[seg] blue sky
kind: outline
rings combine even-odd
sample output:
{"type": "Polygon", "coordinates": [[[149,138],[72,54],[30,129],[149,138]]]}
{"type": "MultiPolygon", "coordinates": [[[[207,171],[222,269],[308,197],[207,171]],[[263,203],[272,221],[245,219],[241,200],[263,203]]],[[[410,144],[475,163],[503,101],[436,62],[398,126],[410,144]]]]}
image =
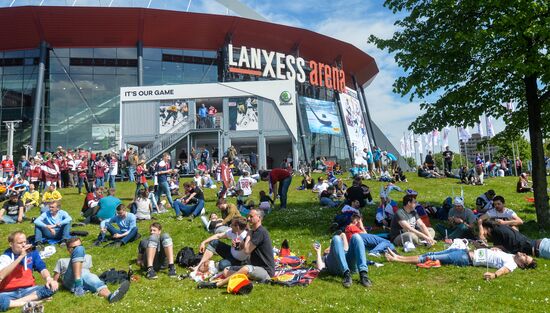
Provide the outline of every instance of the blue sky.
{"type": "MultiPolygon", "coordinates": [[[[375,58],[380,71],[372,83],[365,89],[368,104],[373,120],[386,134],[395,147],[399,150],[399,140],[415,117],[422,113],[419,108],[419,102],[410,102],[407,97],[403,98],[393,93],[392,85],[396,78],[403,74],[402,70],[398,67],[392,55],[378,49],[372,45],[367,43],[367,38],[372,34],[385,38],[390,38],[396,28],[393,24],[397,17],[389,10],[383,7],[383,0],[349,0],[345,1],[309,0],[279,0],[273,1],[243,0],[241,1],[272,22],[308,29],[353,44],[375,58]]],[[[205,13],[236,15],[214,0],[192,0],[190,4],[188,0],[77,0],[76,5],[107,6],[112,2],[112,6],[136,6],[145,7],[150,4],[151,8],[185,11],[189,5],[189,11],[205,13]]],[[[16,5],[38,5],[43,1],[43,5],[72,5],[75,0],[14,0],[16,5]]],[[[456,152],[457,139],[455,134],[450,140],[450,145],[456,152]]],[[[503,123],[497,121],[494,128],[497,132],[503,129],[503,123]]],[[[13,0],[0,0],[0,6],[9,6],[13,0]]]]}

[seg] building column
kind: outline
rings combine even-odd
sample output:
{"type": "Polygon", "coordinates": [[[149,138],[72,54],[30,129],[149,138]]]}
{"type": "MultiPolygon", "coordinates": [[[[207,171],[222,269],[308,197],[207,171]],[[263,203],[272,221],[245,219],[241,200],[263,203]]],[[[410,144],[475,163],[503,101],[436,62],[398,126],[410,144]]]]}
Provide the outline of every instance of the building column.
{"type": "Polygon", "coordinates": [[[259,131],[258,140],[258,169],[261,170],[266,170],[267,168],[267,161],[266,142],[265,137],[263,133],[263,131],[259,131]]]}
{"type": "Polygon", "coordinates": [[[141,40],[137,42],[137,54],[138,68],[137,66],[138,74],[138,86],[143,86],[143,43],[141,40]]]}
{"type": "Polygon", "coordinates": [[[339,93],[335,93],[336,97],[336,105],[340,115],[341,119],[342,125],[345,125],[342,128],[344,132],[345,139],[347,143],[348,152],[350,159],[350,164],[352,167],[355,163],[354,156],[354,148],[356,148],[351,142],[347,127],[345,118],[344,113],[342,109],[340,98],[340,94],[339,93]]]}
{"type": "Polygon", "coordinates": [[[40,118],[44,101],[43,97],[45,69],[46,58],[47,50],[47,44],[44,40],[40,44],[40,54],[37,79],[35,92],[35,96],[33,117],[31,137],[31,146],[33,155],[36,153],[37,149],[38,134],[40,126],[40,118]]]}

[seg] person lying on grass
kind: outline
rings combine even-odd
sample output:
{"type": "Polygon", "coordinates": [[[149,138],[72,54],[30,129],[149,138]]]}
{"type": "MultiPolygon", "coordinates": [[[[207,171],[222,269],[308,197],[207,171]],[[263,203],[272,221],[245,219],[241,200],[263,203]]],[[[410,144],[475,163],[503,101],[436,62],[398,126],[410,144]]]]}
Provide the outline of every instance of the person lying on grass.
{"type": "Polygon", "coordinates": [[[422,255],[412,256],[405,256],[397,255],[395,252],[388,249],[385,255],[388,261],[422,265],[422,267],[439,267],[443,265],[470,266],[496,268],[497,272],[490,272],[488,271],[483,274],[485,280],[491,280],[512,272],[517,268],[526,269],[535,269],[538,263],[532,257],[520,252],[513,254],[506,253],[497,248],[488,249],[484,248],[471,251],[460,249],[449,249],[437,252],[429,252],[422,255]]]}
{"type": "Polygon", "coordinates": [[[67,250],[70,254],[70,258],[62,258],[58,260],[54,269],[54,281],[58,281],[61,278],[63,286],[72,292],[77,297],[83,296],[87,291],[95,293],[113,303],[122,299],[129,289],[130,284],[129,281],[124,281],[118,289],[113,292],[111,292],[104,282],[95,274],[91,273],[90,269],[92,266],[92,259],[90,255],[86,254],[84,247],[82,245],[81,239],[77,237],[73,237],[66,242],[67,250]]]}

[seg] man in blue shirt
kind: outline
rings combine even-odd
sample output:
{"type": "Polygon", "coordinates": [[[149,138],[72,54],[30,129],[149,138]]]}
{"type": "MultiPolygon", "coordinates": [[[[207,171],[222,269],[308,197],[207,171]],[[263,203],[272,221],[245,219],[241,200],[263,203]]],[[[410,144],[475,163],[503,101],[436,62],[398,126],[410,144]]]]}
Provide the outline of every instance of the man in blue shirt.
{"type": "Polygon", "coordinates": [[[116,209],[116,215],[109,219],[103,220],[100,225],[101,230],[97,240],[94,244],[97,246],[101,244],[101,242],[106,241],[106,232],[109,232],[114,243],[112,244],[116,247],[119,247],[124,244],[126,244],[137,239],[138,231],[135,215],[126,211],[126,207],[124,204],[120,204],[116,209]],[[117,224],[118,229],[113,226],[112,224],[117,224]]]}
{"type": "Polygon", "coordinates": [[[44,243],[45,239],[50,239],[66,241],[71,237],[70,235],[71,223],[72,219],[66,211],[59,209],[59,201],[54,201],[49,206],[49,211],[43,213],[34,221],[35,227],[35,245],[40,245],[44,243]]]}
{"type": "Polygon", "coordinates": [[[364,154],[363,158],[367,161],[368,171],[371,178],[376,179],[377,177],[374,171],[374,161],[372,152],[367,148],[364,148],[363,150],[364,154]]]}
{"type": "Polygon", "coordinates": [[[384,154],[389,161],[392,174],[394,174],[396,171],[398,166],[397,161],[397,157],[393,154],[389,152],[385,151],[384,150],[384,154]]]}
{"type": "Polygon", "coordinates": [[[109,196],[101,198],[98,203],[99,209],[97,213],[97,217],[100,221],[105,220],[111,218],[115,215],[115,211],[117,207],[121,204],[121,200],[115,196],[116,190],[113,188],[109,188],[109,196]]]}
{"type": "Polygon", "coordinates": [[[381,173],[382,163],[382,153],[380,148],[376,146],[374,146],[373,149],[374,150],[373,154],[373,158],[377,173],[381,173]]]}
{"type": "Polygon", "coordinates": [[[199,123],[199,127],[197,128],[205,128],[206,126],[206,121],[208,113],[204,103],[203,103],[199,109],[198,111],[199,123]]]}

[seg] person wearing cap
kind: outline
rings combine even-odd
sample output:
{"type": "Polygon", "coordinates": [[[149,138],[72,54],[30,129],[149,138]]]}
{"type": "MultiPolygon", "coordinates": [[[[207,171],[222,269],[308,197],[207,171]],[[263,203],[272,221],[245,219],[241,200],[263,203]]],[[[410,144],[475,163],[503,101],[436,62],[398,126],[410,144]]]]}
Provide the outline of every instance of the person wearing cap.
{"type": "Polygon", "coordinates": [[[68,240],[71,236],[70,234],[72,218],[67,212],[59,209],[59,201],[55,201],[49,204],[49,211],[42,213],[39,217],[34,220],[35,228],[35,245],[40,245],[45,243],[45,239],[51,239],[64,241],[68,240]]]}
{"type": "Polygon", "coordinates": [[[23,202],[19,198],[19,194],[16,192],[12,192],[9,197],[9,200],[4,202],[1,210],[0,208],[0,223],[13,224],[17,223],[21,223],[23,220],[25,208],[23,202]]]}
{"type": "Polygon", "coordinates": [[[483,194],[477,197],[476,202],[476,209],[475,213],[479,215],[485,213],[489,210],[494,208],[493,205],[493,198],[494,198],[496,194],[494,190],[491,189],[489,190],[483,194]]]}
{"type": "Polygon", "coordinates": [[[463,198],[459,197],[455,197],[453,203],[454,207],[450,209],[448,216],[448,227],[443,226],[445,225],[439,224],[436,226],[436,230],[443,236],[447,239],[466,238],[473,238],[473,233],[474,225],[477,219],[474,213],[469,209],[464,207],[464,202],[463,198]]]}
{"type": "Polygon", "coordinates": [[[426,226],[415,209],[417,202],[413,195],[408,194],[403,197],[403,208],[399,209],[394,216],[391,223],[390,238],[396,246],[403,246],[406,241],[411,241],[417,246],[421,241],[425,241],[430,246],[437,242],[433,239],[435,236],[435,230],[426,226]]]}

